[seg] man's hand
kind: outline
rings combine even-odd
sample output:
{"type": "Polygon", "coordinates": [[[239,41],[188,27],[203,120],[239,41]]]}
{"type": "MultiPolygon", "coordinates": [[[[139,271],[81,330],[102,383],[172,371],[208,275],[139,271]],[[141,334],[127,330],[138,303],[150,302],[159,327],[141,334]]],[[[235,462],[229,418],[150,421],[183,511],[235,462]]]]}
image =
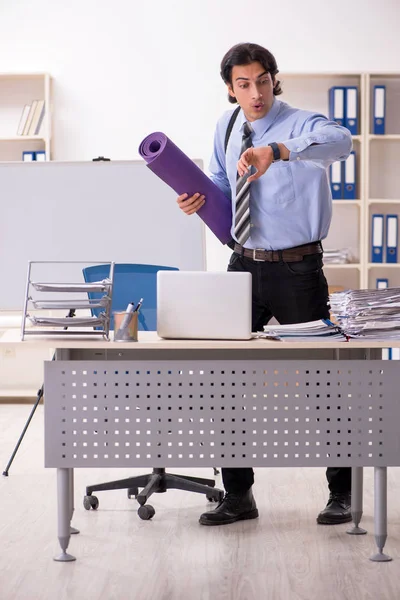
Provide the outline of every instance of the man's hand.
{"type": "Polygon", "coordinates": [[[189,198],[187,194],[183,194],[178,197],[177,202],[180,209],[188,215],[191,215],[195,213],[204,205],[205,201],[205,196],[200,194],[201,193],[197,193],[189,198]]]}
{"type": "MultiPolygon", "coordinates": [[[[252,147],[245,151],[241,156],[237,168],[238,172],[241,177],[249,171],[251,166],[255,167],[257,171],[246,180],[250,183],[261,177],[269,168],[273,161],[273,155],[272,148],[268,146],[256,148],[252,147]]],[[[289,157],[289,150],[283,144],[279,144],[282,159],[286,161],[289,157]]]]}
{"type": "Polygon", "coordinates": [[[269,168],[273,161],[273,155],[272,150],[269,146],[256,148],[252,147],[248,149],[241,155],[237,168],[238,172],[241,177],[250,171],[250,166],[254,166],[257,171],[246,180],[250,183],[260,177],[261,177],[269,168]]]}

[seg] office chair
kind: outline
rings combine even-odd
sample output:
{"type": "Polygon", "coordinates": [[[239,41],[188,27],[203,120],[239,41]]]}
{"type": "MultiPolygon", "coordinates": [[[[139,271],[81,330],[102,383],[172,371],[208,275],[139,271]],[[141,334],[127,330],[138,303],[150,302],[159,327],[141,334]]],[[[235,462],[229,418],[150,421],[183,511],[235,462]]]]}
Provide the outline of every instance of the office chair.
{"type": "MultiPolygon", "coordinates": [[[[209,501],[220,501],[223,497],[223,491],[215,488],[215,480],[166,473],[165,468],[154,468],[152,473],[86,487],[86,495],[83,503],[86,510],[97,509],[99,505],[98,497],[92,495],[92,492],[121,489],[127,489],[128,498],[135,496],[139,504],[138,514],[141,519],[148,520],[154,516],[156,510],[150,505],[146,504],[149,497],[154,493],[162,493],[170,489],[178,489],[205,494],[209,501]],[[143,488],[140,494],[138,488],[143,488]]],[[[124,311],[129,303],[144,298],[144,302],[138,316],[138,330],[156,330],[157,326],[156,317],[156,308],[157,296],[156,292],[157,274],[158,270],[178,270],[177,268],[157,265],[129,264],[115,264],[112,303],[112,311],[124,311]]],[[[85,282],[95,282],[106,278],[109,274],[109,265],[95,265],[83,269],[85,282]]],[[[96,299],[96,293],[90,293],[89,298],[96,299]]],[[[113,317],[110,324],[110,329],[114,329],[113,317]]],[[[101,309],[92,309],[94,314],[101,309]]]]}

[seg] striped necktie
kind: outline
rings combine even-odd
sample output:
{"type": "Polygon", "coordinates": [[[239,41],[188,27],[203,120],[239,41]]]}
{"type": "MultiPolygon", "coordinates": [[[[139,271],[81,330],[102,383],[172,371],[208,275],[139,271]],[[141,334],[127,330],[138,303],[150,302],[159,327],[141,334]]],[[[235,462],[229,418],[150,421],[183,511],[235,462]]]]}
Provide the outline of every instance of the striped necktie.
{"type": "MultiPolygon", "coordinates": [[[[235,215],[235,222],[234,233],[236,238],[240,245],[244,245],[250,234],[250,184],[246,181],[252,172],[248,172],[237,179],[236,190],[235,215]]],[[[244,123],[241,151],[240,156],[249,148],[253,146],[251,138],[253,131],[248,122],[244,123]]]]}

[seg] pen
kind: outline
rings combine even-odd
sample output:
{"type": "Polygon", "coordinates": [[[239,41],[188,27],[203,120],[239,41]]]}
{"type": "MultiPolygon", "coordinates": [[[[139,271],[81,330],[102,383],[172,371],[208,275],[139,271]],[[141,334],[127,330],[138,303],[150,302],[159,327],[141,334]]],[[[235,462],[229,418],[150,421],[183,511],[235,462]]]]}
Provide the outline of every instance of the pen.
{"type": "Polygon", "coordinates": [[[125,312],[126,313],[122,321],[119,329],[122,330],[126,329],[129,325],[132,317],[131,313],[135,312],[134,305],[135,304],[132,302],[128,304],[128,305],[125,312]]]}
{"type": "Polygon", "coordinates": [[[143,302],[143,298],[142,297],[139,301],[139,302],[134,310],[134,312],[138,312],[143,302]]]}

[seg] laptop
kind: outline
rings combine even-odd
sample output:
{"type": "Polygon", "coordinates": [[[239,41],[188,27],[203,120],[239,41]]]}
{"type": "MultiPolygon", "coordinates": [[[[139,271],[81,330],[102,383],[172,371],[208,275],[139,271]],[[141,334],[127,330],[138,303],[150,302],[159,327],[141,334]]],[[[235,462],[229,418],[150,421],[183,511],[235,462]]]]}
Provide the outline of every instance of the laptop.
{"type": "Polygon", "coordinates": [[[223,272],[181,271],[158,271],[157,276],[157,333],[159,337],[173,339],[227,339],[242,340],[251,338],[252,278],[250,273],[223,272]]]}

